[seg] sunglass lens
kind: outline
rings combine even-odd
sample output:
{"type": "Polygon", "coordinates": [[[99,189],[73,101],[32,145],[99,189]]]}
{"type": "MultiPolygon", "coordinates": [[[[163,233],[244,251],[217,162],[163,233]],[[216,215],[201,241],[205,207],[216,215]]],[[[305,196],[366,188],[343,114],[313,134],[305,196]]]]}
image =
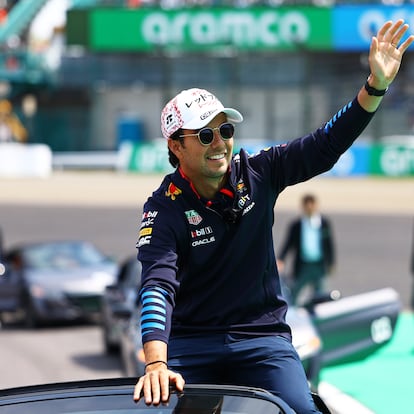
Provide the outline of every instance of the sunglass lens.
{"type": "MultiPolygon", "coordinates": [[[[214,130],[210,128],[207,127],[199,131],[198,135],[201,143],[204,145],[209,145],[213,142],[214,138],[214,130]]],[[[219,127],[219,131],[222,138],[226,140],[230,139],[233,137],[234,133],[234,128],[233,124],[229,123],[224,123],[219,127]]]]}
{"type": "Polygon", "coordinates": [[[220,126],[220,133],[223,139],[229,139],[233,137],[234,133],[234,127],[233,125],[229,123],[225,123],[220,126]]]}
{"type": "Polygon", "coordinates": [[[211,144],[214,138],[214,133],[212,129],[210,128],[205,128],[199,131],[199,137],[202,144],[207,145],[211,144]]]}

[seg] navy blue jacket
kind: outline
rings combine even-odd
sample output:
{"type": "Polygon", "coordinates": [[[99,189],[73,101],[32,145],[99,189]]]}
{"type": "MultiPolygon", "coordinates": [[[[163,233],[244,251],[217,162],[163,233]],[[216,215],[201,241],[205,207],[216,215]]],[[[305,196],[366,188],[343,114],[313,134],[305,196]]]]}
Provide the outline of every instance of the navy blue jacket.
{"type": "Polygon", "coordinates": [[[213,200],[202,200],[179,169],[165,177],[162,184],[145,203],[138,243],[138,258],[142,264],[142,282],[140,294],[142,305],[141,329],[143,342],[154,340],[168,341],[169,336],[213,332],[236,332],[257,335],[283,335],[290,338],[290,329],[285,320],[287,305],[282,296],[273,245],[272,230],[274,219],[274,205],[279,194],[286,187],[306,180],[330,169],[368,123],[373,114],[364,111],[355,99],[337,113],[325,126],[310,134],[283,145],[267,148],[252,156],[242,150],[232,158],[228,184],[213,200]]]}

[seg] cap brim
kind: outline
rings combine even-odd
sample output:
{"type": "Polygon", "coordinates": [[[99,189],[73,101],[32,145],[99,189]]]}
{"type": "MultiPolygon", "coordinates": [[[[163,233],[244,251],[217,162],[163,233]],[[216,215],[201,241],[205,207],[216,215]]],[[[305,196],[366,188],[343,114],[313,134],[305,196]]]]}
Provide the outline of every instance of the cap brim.
{"type": "Polygon", "coordinates": [[[193,130],[202,128],[205,126],[220,113],[225,113],[229,122],[239,123],[243,121],[243,117],[240,112],[233,108],[223,108],[213,112],[206,118],[202,120],[194,119],[187,123],[182,126],[182,129],[188,129],[193,130]]]}

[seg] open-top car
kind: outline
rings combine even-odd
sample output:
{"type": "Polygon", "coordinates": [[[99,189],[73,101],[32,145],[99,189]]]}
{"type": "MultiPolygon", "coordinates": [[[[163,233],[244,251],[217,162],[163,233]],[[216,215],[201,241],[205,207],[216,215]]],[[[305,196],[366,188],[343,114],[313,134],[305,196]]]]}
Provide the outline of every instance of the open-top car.
{"type": "MultiPolygon", "coordinates": [[[[172,390],[168,404],[161,404],[157,406],[147,406],[143,399],[135,403],[132,397],[136,378],[120,378],[115,379],[49,384],[0,390],[0,413],[5,414],[131,414],[263,414],[294,414],[293,410],[281,399],[263,390],[249,387],[206,385],[186,385],[183,393],[172,390]]],[[[314,394],[315,403],[323,414],[329,414],[329,410],[320,398],[314,394]]]]}

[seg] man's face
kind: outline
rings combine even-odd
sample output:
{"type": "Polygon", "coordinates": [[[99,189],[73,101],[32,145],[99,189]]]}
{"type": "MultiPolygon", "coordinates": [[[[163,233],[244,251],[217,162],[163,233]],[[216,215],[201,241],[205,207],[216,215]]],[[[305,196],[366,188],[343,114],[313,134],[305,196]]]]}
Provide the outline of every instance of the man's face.
{"type": "MultiPolygon", "coordinates": [[[[179,160],[181,168],[186,176],[193,181],[208,179],[219,179],[223,177],[228,170],[233,150],[233,138],[226,140],[222,139],[218,130],[214,130],[214,138],[211,144],[206,146],[202,145],[196,135],[184,136],[182,145],[179,141],[169,141],[170,148],[179,160]]],[[[216,128],[227,121],[227,117],[224,113],[220,113],[205,127],[216,128]]],[[[200,130],[183,130],[182,135],[194,134],[200,130]]]]}
{"type": "Polygon", "coordinates": [[[317,205],[315,201],[308,201],[303,204],[303,210],[305,215],[310,217],[311,216],[317,212],[317,205]]]}

